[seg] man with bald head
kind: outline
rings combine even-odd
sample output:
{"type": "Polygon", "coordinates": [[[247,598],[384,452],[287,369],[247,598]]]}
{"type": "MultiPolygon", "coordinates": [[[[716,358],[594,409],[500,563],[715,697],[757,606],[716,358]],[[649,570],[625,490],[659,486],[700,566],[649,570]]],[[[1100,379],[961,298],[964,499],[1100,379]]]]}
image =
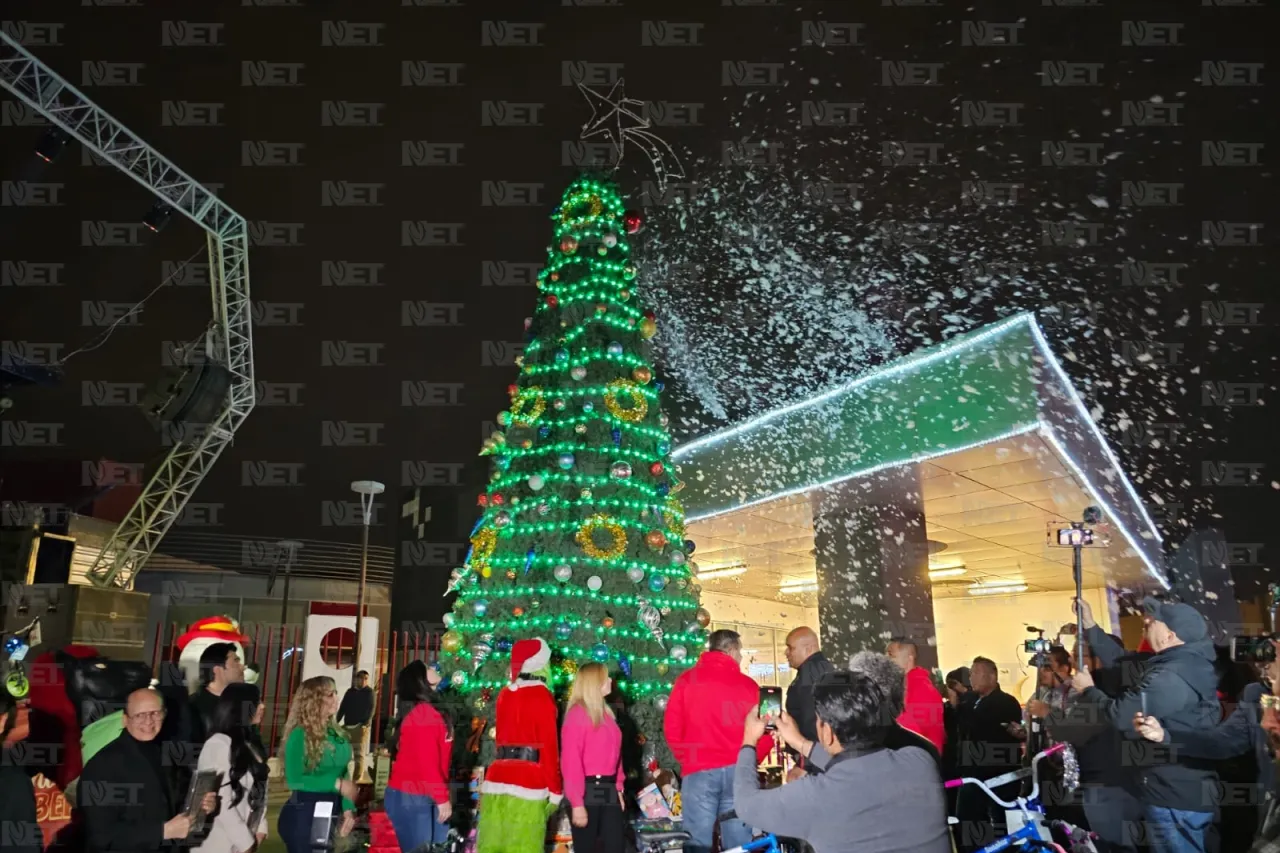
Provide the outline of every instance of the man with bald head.
{"type": "MultiPolygon", "coordinates": [[[[191,829],[191,819],[182,809],[184,793],[175,788],[172,762],[166,762],[158,736],[165,717],[164,703],[159,693],[146,687],[129,694],[124,712],[122,733],[93,756],[83,770],[76,795],[84,817],[86,850],[91,851],[123,851],[141,853],[181,848],[191,829]]],[[[202,805],[210,811],[214,806],[214,794],[209,794],[202,805]]]]}
{"type": "Polygon", "coordinates": [[[794,720],[802,735],[810,742],[817,739],[813,688],[822,676],[834,671],[834,667],[820,650],[818,636],[812,628],[802,626],[791,631],[786,638],[786,658],[795,675],[787,690],[785,707],[788,715],[794,720]]]}

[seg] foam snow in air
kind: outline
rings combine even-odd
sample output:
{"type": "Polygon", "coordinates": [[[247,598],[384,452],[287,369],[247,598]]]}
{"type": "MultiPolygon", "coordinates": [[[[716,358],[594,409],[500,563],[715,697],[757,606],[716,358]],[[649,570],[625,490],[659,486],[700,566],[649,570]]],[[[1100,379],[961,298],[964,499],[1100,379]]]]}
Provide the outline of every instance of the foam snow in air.
{"type": "MultiPolygon", "coordinates": [[[[905,98],[893,110],[867,108],[853,128],[802,127],[798,103],[827,96],[849,101],[846,91],[817,92],[823,78],[802,73],[799,84],[747,95],[722,134],[736,139],[717,160],[686,159],[687,180],[661,199],[646,199],[648,222],[639,251],[646,301],[659,315],[658,347],[675,437],[685,440],[820,393],[896,358],[1023,311],[1033,311],[1058,357],[1146,500],[1184,506],[1184,518],[1209,511],[1184,493],[1185,478],[1166,473],[1187,467],[1182,448],[1217,439],[1209,424],[1190,423],[1188,379],[1144,348],[1144,342],[1168,340],[1168,324],[1162,321],[1164,288],[1122,284],[1121,265],[1168,260],[1166,248],[1149,248],[1130,221],[1141,208],[1121,202],[1117,158],[1129,174],[1163,143],[1141,128],[1121,127],[1115,117],[1103,117],[1092,131],[1061,133],[1072,141],[1101,142],[1099,167],[1046,169],[1024,133],[976,133],[960,125],[958,96],[951,122],[934,114],[913,116],[905,98]],[[942,141],[936,164],[894,166],[882,145],[891,139],[942,141]],[[1157,428],[1172,421],[1184,432],[1176,441],[1157,428]]],[[[918,413],[905,401],[874,416],[915,427],[918,413]]],[[[1180,166],[1160,172],[1163,180],[1177,181],[1180,166]]]]}

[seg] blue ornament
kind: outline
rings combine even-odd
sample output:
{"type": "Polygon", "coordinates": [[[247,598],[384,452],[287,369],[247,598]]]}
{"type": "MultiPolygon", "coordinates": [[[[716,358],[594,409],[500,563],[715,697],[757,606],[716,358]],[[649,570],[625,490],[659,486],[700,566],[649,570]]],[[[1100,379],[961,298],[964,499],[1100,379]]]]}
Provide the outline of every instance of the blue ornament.
{"type": "Polygon", "coordinates": [[[622,355],[624,350],[622,344],[618,342],[610,342],[607,347],[608,355],[616,357],[622,355]]]}
{"type": "Polygon", "coordinates": [[[482,599],[476,599],[472,604],[474,615],[478,617],[484,617],[487,612],[488,602],[482,599]]]}
{"type": "Polygon", "coordinates": [[[666,483],[659,483],[655,488],[658,494],[665,497],[669,492],[669,485],[666,483]]]}
{"type": "Polygon", "coordinates": [[[620,446],[622,438],[622,432],[619,428],[615,428],[611,430],[611,437],[615,445],[616,446],[620,446]]]}
{"type": "Polygon", "coordinates": [[[695,552],[696,545],[692,540],[686,539],[683,544],[684,544],[684,550],[686,554],[691,554],[695,552]]]}
{"type": "Polygon", "coordinates": [[[525,557],[524,570],[524,574],[528,574],[534,562],[536,553],[534,547],[531,546],[527,551],[525,557]]]}
{"type": "Polygon", "coordinates": [[[598,662],[603,662],[607,660],[609,656],[609,647],[604,643],[598,643],[592,647],[591,654],[593,659],[598,662]]]}
{"type": "Polygon", "coordinates": [[[512,639],[503,637],[497,640],[496,647],[497,651],[501,653],[505,653],[510,651],[513,644],[512,639]]]}
{"type": "Polygon", "coordinates": [[[538,433],[539,437],[544,439],[550,436],[551,431],[551,427],[544,424],[538,428],[538,433]]]}
{"type": "Polygon", "coordinates": [[[554,356],[556,363],[564,363],[568,361],[570,356],[569,352],[565,349],[561,348],[555,351],[554,356]]]}
{"type": "Polygon", "coordinates": [[[654,592],[659,592],[663,590],[667,583],[666,578],[662,575],[656,573],[649,575],[649,588],[654,592]]]}
{"type": "Polygon", "coordinates": [[[558,462],[560,468],[564,470],[569,470],[573,468],[575,463],[575,457],[573,453],[569,452],[560,454],[558,462]]]}
{"type": "Polygon", "coordinates": [[[4,651],[10,655],[20,647],[24,642],[17,636],[11,636],[4,642],[4,651]]]}
{"type": "Polygon", "coordinates": [[[560,640],[567,640],[572,635],[573,629],[572,625],[566,622],[560,622],[556,624],[554,631],[556,638],[560,640]]]}
{"type": "Polygon", "coordinates": [[[664,391],[665,385],[662,381],[654,381],[653,384],[655,391],[660,392],[664,391]]]}
{"type": "Polygon", "coordinates": [[[497,464],[500,469],[505,470],[509,469],[512,461],[510,457],[503,456],[497,458],[497,464]]]}
{"type": "Polygon", "coordinates": [[[619,656],[619,668],[625,677],[631,677],[632,668],[630,660],[624,656],[619,656]]]}
{"type": "Polygon", "coordinates": [[[656,451],[660,456],[666,456],[670,451],[670,446],[669,442],[663,441],[657,442],[656,451]]]}
{"type": "Polygon", "coordinates": [[[585,401],[582,406],[582,410],[587,413],[590,413],[594,411],[594,404],[590,401],[585,401]]]}

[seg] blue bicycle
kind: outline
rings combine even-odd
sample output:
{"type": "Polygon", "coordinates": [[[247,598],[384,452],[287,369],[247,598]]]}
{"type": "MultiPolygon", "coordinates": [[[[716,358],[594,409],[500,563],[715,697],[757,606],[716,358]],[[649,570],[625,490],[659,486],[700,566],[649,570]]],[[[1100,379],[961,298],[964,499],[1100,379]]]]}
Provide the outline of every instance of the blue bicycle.
{"type": "MultiPolygon", "coordinates": [[[[1036,754],[1029,768],[1024,768],[987,780],[966,777],[947,781],[943,784],[949,789],[968,784],[976,785],[1005,810],[1010,825],[1019,824],[1012,833],[982,848],[980,853],[999,853],[1015,846],[1028,850],[1045,850],[1057,853],[1069,853],[1065,848],[1053,841],[1039,797],[1038,765],[1044,758],[1064,750],[1066,744],[1058,744],[1036,754]],[[1028,778],[1032,778],[1032,789],[1026,797],[1020,796],[1011,802],[1004,800],[995,794],[994,789],[1028,778]]],[[[1076,827],[1060,822],[1054,822],[1072,841],[1072,853],[1097,853],[1091,838],[1076,827]]]]}
{"type": "MultiPolygon", "coordinates": [[[[663,853],[680,848],[691,839],[691,835],[679,827],[679,823],[669,820],[638,820],[633,823],[638,853],[663,853]]],[[[774,834],[766,834],[744,845],[721,851],[719,853],[787,853],[786,848],[774,834]]],[[[736,819],[736,812],[729,812],[718,816],[718,822],[736,819]]]]}

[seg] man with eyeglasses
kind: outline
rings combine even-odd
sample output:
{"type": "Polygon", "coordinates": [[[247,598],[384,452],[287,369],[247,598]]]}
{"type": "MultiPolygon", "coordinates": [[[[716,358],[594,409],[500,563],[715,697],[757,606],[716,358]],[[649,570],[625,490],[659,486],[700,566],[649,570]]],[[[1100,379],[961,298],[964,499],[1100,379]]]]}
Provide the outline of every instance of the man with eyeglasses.
{"type": "MultiPolygon", "coordinates": [[[[102,748],[85,766],[78,785],[77,799],[84,818],[86,850],[91,851],[128,851],[132,853],[167,850],[182,846],[191,831],[192,819],[182,808],[183,792],[176,787],[172,767],[163,759],[161,742],[157,738],[165,717],[163,701],[157,692],[148,688],[135,691],[129,695],[123,717],[123,732],[113,741],[102,748]]],[[[213,793],[206,795],[200,806],[210,812],[216,804],[213,793]]]]}

